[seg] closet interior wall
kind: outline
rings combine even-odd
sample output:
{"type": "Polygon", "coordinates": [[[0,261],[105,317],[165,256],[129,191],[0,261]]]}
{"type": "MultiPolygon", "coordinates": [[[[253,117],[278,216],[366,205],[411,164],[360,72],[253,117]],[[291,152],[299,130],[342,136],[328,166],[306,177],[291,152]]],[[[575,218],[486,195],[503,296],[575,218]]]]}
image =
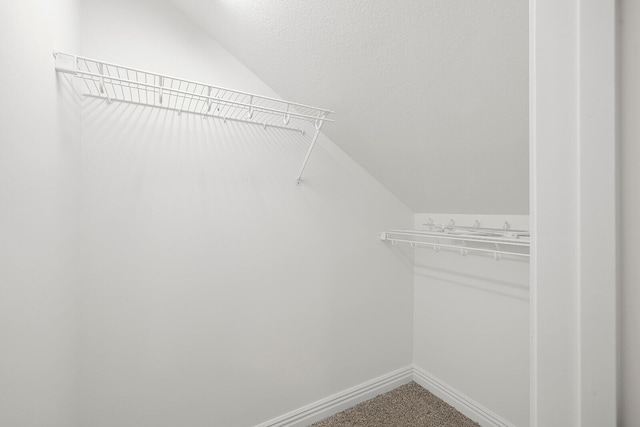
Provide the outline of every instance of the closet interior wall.
{"type": "MultiPolygon", "coordinates": [[[[322,135],[299,187],[294,179],[308,147],[310,131],[304,139],[297,133],[130,105],[86,99],[82,111],[82,285],[80,293],[81,379],[81,423],[83,427],[205,425],[252,426],[412,363],[412,249],[396,253],[377,239],[377,232],[393,225],[411,227],[413,213],[322,135]]],[[[82,55],[269,96],[278,96],[202,31],[163,1],[85,0],[82,18],[82,55]]]]}
{"type": "Polygon", "coordinates": [[[80,123],[79,106],[67,80],[51,72],[52,44],[80,50],[80,2],[73,0],[25,0],[0,4],[0,50],[2,54],[0,112],[0,426],[19,426],[75,427],[77,411],[77,316],[79,193],[80,123]]]}
{"type": "MultiPolygon", "coordinates": [[[[417,368],[441,381],[513,425],[524,426],[529,423],[529,259],[524,257],[502,256],[497,262],[491,254],[469,252],[465,257],[457,250],[441,250],[436,252],[426,246],[415,250],[414,301],[414,363],[417,368]]],[[[432,221],[436,224],[446,224],[453,219],[456,225],[472,226],[477,219],[482,227],[501,228],[506,220],[513,229],[529,230],[529,215],[489,215],[415,214],[415,229],[424,229],[424,225],[432,221]]]]}

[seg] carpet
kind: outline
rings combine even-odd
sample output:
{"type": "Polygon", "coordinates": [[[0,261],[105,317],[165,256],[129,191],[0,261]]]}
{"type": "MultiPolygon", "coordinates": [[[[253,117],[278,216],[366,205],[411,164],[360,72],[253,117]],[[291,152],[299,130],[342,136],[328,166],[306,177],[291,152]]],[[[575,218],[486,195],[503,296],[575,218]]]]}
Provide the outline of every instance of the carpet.
{"type": "Polygon", "coordinates": [[[423,388],[415,382],[411,382],[337,414],[313,424],[311,427],[479,427],[479,425],[454,409],[454,408],[423,388]]]}

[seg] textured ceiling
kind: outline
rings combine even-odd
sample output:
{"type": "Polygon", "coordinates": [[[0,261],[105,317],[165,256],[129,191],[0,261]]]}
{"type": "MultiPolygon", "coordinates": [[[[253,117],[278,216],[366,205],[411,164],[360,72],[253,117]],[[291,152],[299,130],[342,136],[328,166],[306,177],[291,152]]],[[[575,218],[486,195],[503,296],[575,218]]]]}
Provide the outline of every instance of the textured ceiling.
{"type": "Polygon", "coordinates": [[[416,212],[485,213],[528,213],[528,4],[526,0],[172,0],[174,4],[285,99],[336,110],[336,123],[325,126],[323,132],[416,212]]]}

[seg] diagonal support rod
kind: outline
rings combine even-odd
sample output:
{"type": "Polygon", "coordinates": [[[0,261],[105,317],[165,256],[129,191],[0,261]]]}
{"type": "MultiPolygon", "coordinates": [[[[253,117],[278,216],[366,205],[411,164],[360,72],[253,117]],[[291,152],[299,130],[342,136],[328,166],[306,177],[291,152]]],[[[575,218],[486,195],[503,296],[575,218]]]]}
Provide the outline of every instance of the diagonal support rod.
{"type": "Polygon", "coordinates": [[[302,175],[310,157],[312,151],[317,141],[322,125],[324,122],[323,120],[319,120],[319,122],[316,122],[316,131],[310,146],[298,175],[296,182],[298,186],[301,184],[301,179],[302,175]]]}

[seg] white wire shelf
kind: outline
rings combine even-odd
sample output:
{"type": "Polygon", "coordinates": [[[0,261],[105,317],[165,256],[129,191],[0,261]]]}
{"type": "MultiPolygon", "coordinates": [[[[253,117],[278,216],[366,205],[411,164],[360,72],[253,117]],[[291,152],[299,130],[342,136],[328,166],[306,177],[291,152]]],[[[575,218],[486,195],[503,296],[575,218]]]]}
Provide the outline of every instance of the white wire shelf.
{"type": "Polygon", "coordinates": [[[523,257],[530,257],[530,233],[525,230],[511,230],[507,228],[501,229],[444,225],[425,224],[425,230],[407,230],[393,229],[379,234],[379,238],[384,241],[388,241],[395,245],[399,243],[409,243],[413,248],[422,247],[430,248],[437,252],[442,249],[459,250],[462,255],[466,255],[470,252],[474,252],[492,254],[497,261],[504,255],[523,257]]]}
{"type": "Polygon", "coordinates": [[[170,110],[179,113],[196,114],[206,118],[212,118],[258,125],[264,128],[275,128],[299,132],[304,135],[306,131],[299,127],[300,122],[312,122],[316,131],[297,179],[298,185],[323,124],[335,121],[329,117],[334,111],[278,99],[142,70],[61,52],[54,52],[56,71],[72,75],[81,80],[83,96],[91,98],[103,99],[109,102],[120,102],[170,110]]]}

